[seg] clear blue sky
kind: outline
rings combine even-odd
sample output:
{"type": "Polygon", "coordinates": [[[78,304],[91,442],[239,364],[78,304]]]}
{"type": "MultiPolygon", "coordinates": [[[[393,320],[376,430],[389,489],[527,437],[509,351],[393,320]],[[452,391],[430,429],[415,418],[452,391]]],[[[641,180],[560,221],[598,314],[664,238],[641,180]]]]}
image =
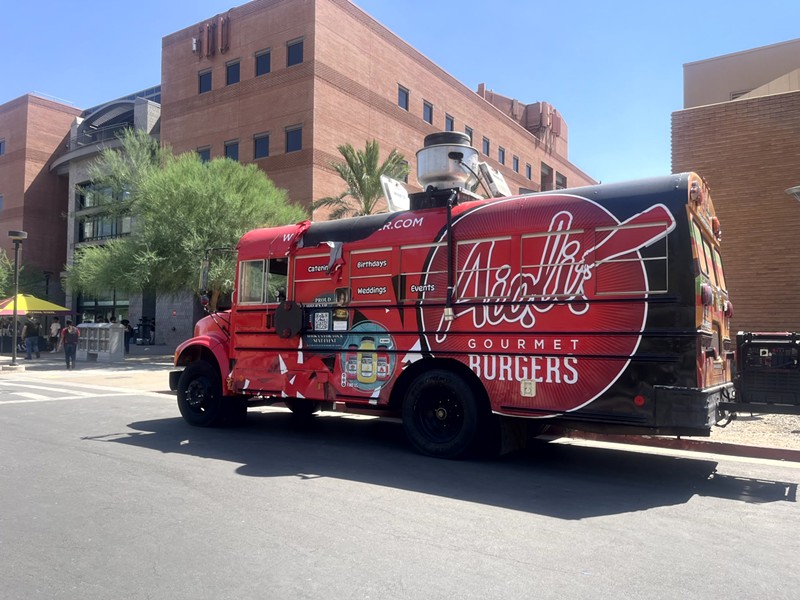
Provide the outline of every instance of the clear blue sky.
{"type": "MultiPolygon", "coordinates": [[[[570,160],[594,178],[609,181],[670,173],[670,114],[682,108],[682,64],[797,38],[800,9],[798,0],[765,0],[755,3],[709,0],[658,2],[598,0],[493,0],[354,0],[356,4],[473,90],[482,82],[495,91],[527,103],[546,100],[560,110],[569,128],[570,160]]],[[[29,92],[42,93],[86,108],[160,83],[161,37],[242,3],[236,0],[142,0],[124,3],[114,0],[48,0],[6,1],[2,9],[5,54],[0,63],[0,104],[29,92]]]]}

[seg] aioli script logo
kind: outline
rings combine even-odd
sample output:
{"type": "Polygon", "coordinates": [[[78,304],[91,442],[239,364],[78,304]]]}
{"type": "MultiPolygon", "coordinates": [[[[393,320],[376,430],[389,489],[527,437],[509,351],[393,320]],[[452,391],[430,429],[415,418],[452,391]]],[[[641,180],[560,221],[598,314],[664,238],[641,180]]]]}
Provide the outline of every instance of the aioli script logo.
{"type": "MultiPolygon", "coordinates": [[[[511,277],[512,269],[510,264],[500,262],[508,257],[495,258],[496,241],[478,242],[471,248],[457,280],[456,289],[467,298],[481,299],[483,306],[472,305],[460,311],[456,308],[455,317],[461,317],[471,313],[473,326],[477,329],[504,324],[517,324],[524,329],[532,329],[537,323],[536,313],[548,312],[556,306],[555,302],[566,303],[573,314],[584,314],[588,309],[588,303],[574,304],[570,302],[577,298],[585,300],[584,282],[591,277],[592,266],[585,263],[586,252],[581,253],[581,242],[571,238],[569,231],[573,218],[569,212],[559,212],[551,222],[544,250],[538,264],[532,272],[518,273],[511,277]],[[494,302],[490,299],[502,299],[504,304],[494,302]],[[543,304],[530,304],[525,301],[539,301],[543,304]]],[[[436,332],[436,342],[444,343],[452,321],[445,321],[443,314],[436,332]]],[[[460,299],[456,304],[464,304],[466,300],[460,299]]]]}
{"type": "MultiPolygon", "coordinates": [[[[594,202],[574,196],[563,195],[544,198],[518,198],[485,205],[456,219],[453,229],[458,246],[457,275],[455,285],[454,320],[445,320],[443,309],[422,311],[421,320],[431,352],[466,352],[468,366],[488,384],[512,383],[518,392],[520,381],[532,379],[538,384],[535,398],[516,399],[519,404],[554,411],[574,410],[596,398],[620,376],[638,346],[646,319],[647,303],[630,299],[647,295],[648,282],[640,250],[665,237],[675,226],[674,218],[665,206],[658,203],[622,222],[594,202]],[[616,292],[603,296],[599,291],[604,284],[616,292]],[[622,295],[625,301],[612,301],[622,295]]],[[[446,276],[446,252],[439,246],[432,251],[423,285],[446,276]]]]}

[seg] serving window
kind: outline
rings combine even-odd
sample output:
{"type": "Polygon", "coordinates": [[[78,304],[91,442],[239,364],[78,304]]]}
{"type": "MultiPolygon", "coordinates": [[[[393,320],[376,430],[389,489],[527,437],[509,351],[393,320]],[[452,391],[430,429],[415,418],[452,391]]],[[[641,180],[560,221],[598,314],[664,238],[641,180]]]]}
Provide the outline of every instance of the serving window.
{"type": "Polygon", "coordinates": [[[512,237],[502,237],[462,241],[457,243],[457,265],[456,296],[459,300],[476,299],[505,299],[518,295],[518,282],[514,280],[519,270],[511,266],[512,250],[512,237]]]}
{"type": "Polygon", "coordinates": [[[445,301],[447,294],[447,243],[436,243],[435,244],[415,245],[404,246],[400,248],[400,260],[401,282],[400,288],[401,300],[410,302],[423,301],[445,301]]]}
{"type": "Polygon", "coordinates": [[[532,300],[567,299],[584,296],[584,283],[587,273],[587,261],[593,260],[592,251],[594,240],[593,234],[582,229],[565,229],[543,233],[524,235],[521,240],[520,252],[521,278],[524,283],[524,298],[532,300]]]}
{"type": "Polygon", "coordinates": [[[668,234],[672,223],[655,222],[606,228],[599,228],[595,231],[594,260],[595,290],[598,295],[624,295],[661,294],[668,292],[668,234]],[[632,280],[634,270],[641,263],[645,265],[646,279],[644,284],[635,284],[632,280]]]}

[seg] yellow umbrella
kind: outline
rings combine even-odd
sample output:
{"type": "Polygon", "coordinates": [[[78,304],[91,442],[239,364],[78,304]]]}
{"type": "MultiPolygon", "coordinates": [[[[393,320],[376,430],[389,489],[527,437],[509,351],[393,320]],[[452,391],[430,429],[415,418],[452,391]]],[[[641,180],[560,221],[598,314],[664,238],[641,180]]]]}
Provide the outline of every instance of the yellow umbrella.
{"type": "Polygon", "coordinates": [[[14,305],[16,305],[18,315],[26,315],[30,313],[41,314],[47,315],[52,314],[70,312],[70,309],[61,306],[28,294],[18,294],[18,296],[0,300],[0,316],[12,316],[14,313],[14,305]]]}

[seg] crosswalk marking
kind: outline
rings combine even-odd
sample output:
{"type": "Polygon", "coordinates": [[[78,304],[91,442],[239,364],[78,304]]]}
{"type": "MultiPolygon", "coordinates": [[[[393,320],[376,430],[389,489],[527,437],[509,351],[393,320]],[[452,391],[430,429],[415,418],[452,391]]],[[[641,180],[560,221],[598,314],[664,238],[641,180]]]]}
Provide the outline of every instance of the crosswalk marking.
{"type": "MultiPolygon", "coordinates": [[[[51,385],[49,386],[37,384],[30,384],[11,382],[0,382],[0,387],[5,386],[20,388],[26,388],[39,390],[58,391],[66,392],[67,391],[72,394],[78,396],[86,396],[86,397],[94,395],[90,393],[77,390],[67,390],[61,385],[51,385]]],[[[20,394],[23,392],[11,392],[14,393],[20,394]]]]}
{"type": "Polygon", "coordinates": [[[23,392],[11,392],[15,395],[21,395],[28,398],[24,399],[0,400],[0,405],[21,404],[45,402],[92,399],[104,399],[118,397],[127,397],[140,395],[134,392],[114,393],[108,393],[93,395],[70,396],[56,397],[49,397],[23,392]]]}
{"type": "Polygon", "coordinates": [[[5,405],[92,399],[103,399],[146,396],[163,399],[167,396],[163,393],[126,388],[61,381],[34,381],[29,378],[16,378],[12,380],[6,379],[0,379],[0,406],[5,405]]]}
{"type": "Polygon", "coordinates": [[[16,396],[20,396],[24,398],[27,398],[31,400],[48,400],[51,398],[42,394],[30,393],[32,392],[13,391],[12,394],[16,396]]]}

